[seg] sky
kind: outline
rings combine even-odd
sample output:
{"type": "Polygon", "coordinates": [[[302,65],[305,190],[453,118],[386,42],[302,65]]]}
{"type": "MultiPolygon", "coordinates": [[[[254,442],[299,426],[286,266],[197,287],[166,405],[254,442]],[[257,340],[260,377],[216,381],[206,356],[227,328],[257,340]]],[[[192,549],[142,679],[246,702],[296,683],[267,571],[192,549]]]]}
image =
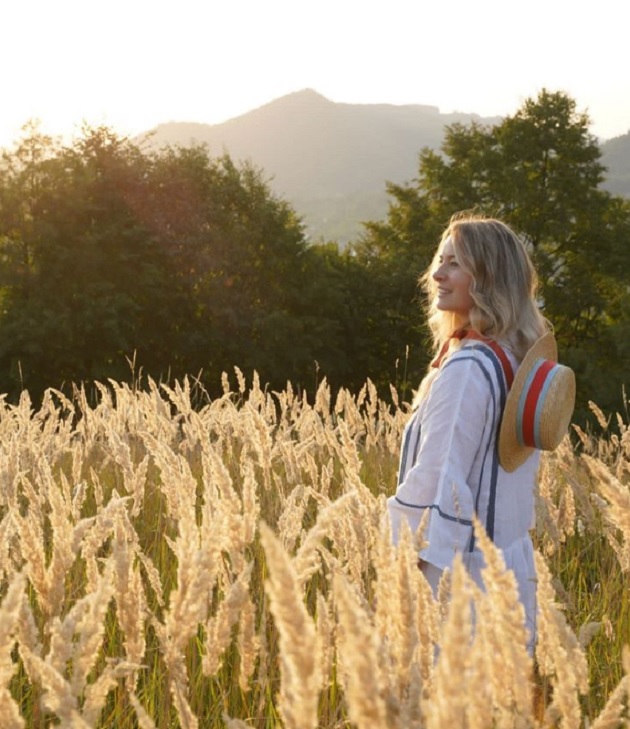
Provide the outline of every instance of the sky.
{"type": "Polygon", "coordinates": [[[630,79],[627,56],[627,25],[617,0],[518,0],[308,0],[2,0],[0,11],[0,147],[14,144],[27,120],[40,119],[42,131],[67,138],[80,135],[82,124],[110,126],[122,134],[136,134],[173,120],[217,124],[290,93],[310,87],[334,102],[360,103],[425,104],[436,106],[444,113],[456,111],[492,116],[508,116],[543,89],[568,93],[591,119],[591,132],[604,140],[630,131],[630,79]]]}

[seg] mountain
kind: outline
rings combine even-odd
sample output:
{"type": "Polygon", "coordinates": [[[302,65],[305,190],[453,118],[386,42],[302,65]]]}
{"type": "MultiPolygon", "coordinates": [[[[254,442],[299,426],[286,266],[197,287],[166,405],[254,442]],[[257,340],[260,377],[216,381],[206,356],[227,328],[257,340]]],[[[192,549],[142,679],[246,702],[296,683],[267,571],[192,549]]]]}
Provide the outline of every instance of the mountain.
{"type": "MultiPolygon", "coordinates": [[[[227,151],[234,160],[248,160],[262,170],[274,192],[286,199],[303,218],[309,235],[314,240],[335,240],[342,244],[355,239],[362,231],[361,221],[382,219],[387,211],[386,182],[402,183],[410,181],[417,175],[419,153],[423,147],[438,148],[442,142],[444,126],[457,122],[493,125],[500,121],[499,117],[481,117],[475,114],[459,113],[442,114],[437,107],[424,105],[352,104],[332,102],[310,88],[282,97],[243,115],[216,125],[172,122],[160,125],[147,135],[148,143],[159,146],[204,143],[213,157],[227,151]]],[[[620,171],[612,172],[617,152],[611,153],[611,184],[624,184],[624,174],[628,177],[629,163],[620,171]]]]}
{"type": "Polygon", "coordinates": [[[630,197],[630,131],[624,135],[619,136],[604,142],[601,144],[602,156],[602,163],[607,167],[606,178],[604,188],[616,195],[620,195],[626,197],[630,197]]]}
{"type": "Polygon", "coordinates": [[[411,180],[417,174],[418,154],[424,146],[435,148],[441,144],[444,125],[459,122],[497,123],[498,118],[482,118],[476,115],[463,113],[441,114],[437,107],[420,105],[357,104],[335,103],[314,91],[307,89],[282,97],[248,113],[217,125],[172,122],[160,125],[150,132],[150,143],[155,145],[205,143],[213,156],[228,152],[233,159],[250,161],[266,175],[273,190],[289,201],[304,218],[311,236],[316,239],[333,239],[343,243],[355,237],[361,230],[360,220],[380,219],[387,211],[386,181],[401,183],[411,180]]]}

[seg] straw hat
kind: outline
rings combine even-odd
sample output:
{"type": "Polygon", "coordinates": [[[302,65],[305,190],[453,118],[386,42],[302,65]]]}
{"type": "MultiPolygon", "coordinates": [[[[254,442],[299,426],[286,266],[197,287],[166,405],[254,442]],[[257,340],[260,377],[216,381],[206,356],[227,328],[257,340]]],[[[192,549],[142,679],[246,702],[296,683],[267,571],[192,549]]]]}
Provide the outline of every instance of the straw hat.
{"type": "Polygon", "coordinates": [[[535,342],[527,353],[517,371],[508,395],[500,429],[498,446],[500,463],[506,471],[512,472],[525,461],[535,449],[544,450],[554,450],[566,434],[573,412],[575,401],[575,376],[570,368],[557,363],[557,346],[552,333],[548,333],[535,342]]]}

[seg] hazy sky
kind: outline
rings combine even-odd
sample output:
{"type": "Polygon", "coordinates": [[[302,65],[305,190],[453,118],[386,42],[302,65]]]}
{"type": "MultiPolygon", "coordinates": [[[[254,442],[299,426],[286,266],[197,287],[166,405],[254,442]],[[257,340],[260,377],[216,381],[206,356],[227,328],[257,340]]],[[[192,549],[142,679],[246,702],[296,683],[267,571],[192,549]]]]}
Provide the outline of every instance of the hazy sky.
{"type": "Polygon", "coordinates": [[[487,116],[513,114],[527,97],[535,96],[542,88],[569,93],[592,120],[591,132],[606,139],[630,131],[630,85],[627,28],[618,0],[578,3],[571,0],[333,0],[198,0],[2,0],[0,11],[0,146],[17,139],[21,127],[29,118],[41,118],[45,132],[78,134],[82,122],[108,124],[123,133],[138,133],[166,121],[222,122],[288,93],[310,87],[336,102],[362,103],[431,104],[446,112],[455,110],[487,116]]]}

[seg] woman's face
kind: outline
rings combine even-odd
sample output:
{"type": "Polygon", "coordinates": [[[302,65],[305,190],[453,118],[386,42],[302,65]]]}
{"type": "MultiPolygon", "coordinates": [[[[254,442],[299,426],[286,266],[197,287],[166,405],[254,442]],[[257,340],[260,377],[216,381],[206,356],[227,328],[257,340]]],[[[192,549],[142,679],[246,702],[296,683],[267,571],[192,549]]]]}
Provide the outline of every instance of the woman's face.
{"type": "Polygon", "coordinates": [[[465,322],[468,318],[469,312],[474,303],[470,292],[473,277],[462,269],[456,255],[452,241],[450,237],[445,240],[439,255],[437,267],[432,274],[437,286],[437,308],[443,311],[452,312],[457,315],[465,322]]]}

